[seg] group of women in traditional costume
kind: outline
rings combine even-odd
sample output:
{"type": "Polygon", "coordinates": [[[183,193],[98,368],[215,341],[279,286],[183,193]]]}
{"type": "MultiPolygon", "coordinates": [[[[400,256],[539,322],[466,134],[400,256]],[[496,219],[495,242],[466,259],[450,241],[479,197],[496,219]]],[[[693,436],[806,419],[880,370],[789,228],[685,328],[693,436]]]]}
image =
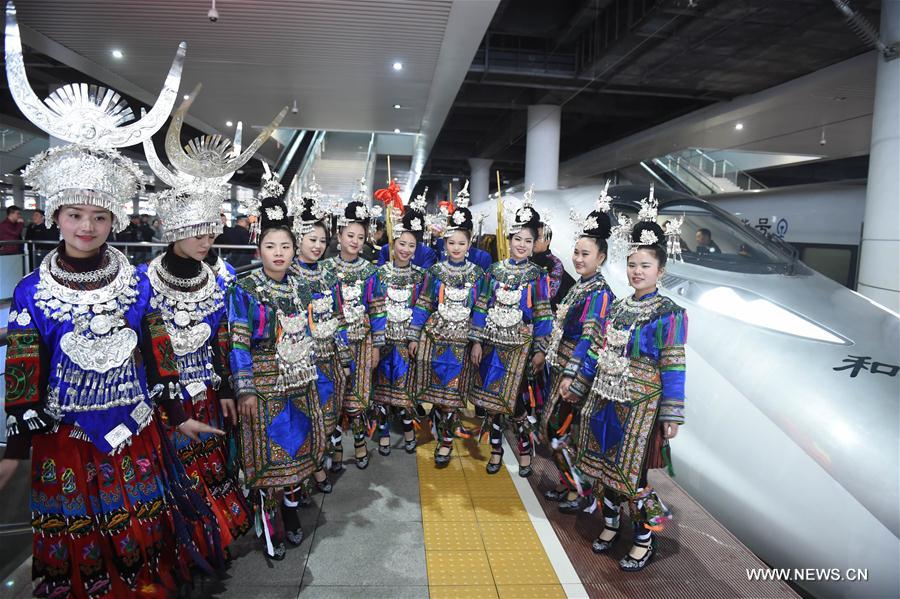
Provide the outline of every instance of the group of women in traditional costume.
{"type": "Polygon", "coordinates": [[[8,446],[3,464],[32,457],[33,591],[37,597],[171,596],[199,570],[212,574],[226,567],[229,544],[254,527],[270,558],[279,560],[304,538],[297,510],[313,491],[333,492],[328,476],[344,467],[343,435],[351,433],[356,467],[369,467],[368,436],[382,456],[390,455],[392,421],[399,421],[406,453],[416,452],[416,423],[431,423],[436,468],[450,464],[455,438],[472,436],[463,412],[472,402],[492,451],[485,470],[494,475],[502,469],[504,431],[516,442],[519,477],[531,476],[536,438],[546,444],[559,472],[559,484],[544,495],[570,513],[601,503],[604,527],[591,548],[607,553],[622,533],[621,508],[625,505],[632,521],[633,547],[620,563],[623,570],[641,570],[654,557],[654,534],[670,515],[648,482],[647,470],[659,466],[684,417],[684,349],[688,316],[656,287],[668,258],[651,191],[634,225],[622,214],[613,229],[607,192],[581,224],[572,263],[580,278],[552,312],[549,273],[529,260],[541,223],[530,190],[505,229],[510,256],[484,270],[469,259],[474,225],[465,187],[439,219],[443,259],[423,269],[413,263],[437,222],[426,214],[424,195],[391,216],[389,258],[379,267],[360,257],[379,210],[368,206],[365,187],[336,215],[328,214],[314,185],[288,204],[278,178],[266,169],[260,196],[244,207],[256,214],[255,234],[261,267],[239,277],[209,250],[222,227],[219,213],[229,179],[274,131],[284,111],[241,153],[241,141],[206,135],[181,146],[181,126],[198,88],[174,112],[166,137],[167,168],[150,140],[174,107],[186,48],[181,45],[156,105],[139,121],[113,90],[75,86],[53,92],[53,111],[30,90],[23,63],[14,7],[7,8],[6,66],[11,92],[26,117],[65,143],[36,156],[23,174],[61,230],[62,242],[16,288],[10,309],[5,379],[8,446]],[[151,170],[170,188],[153,196],[169,245],[161,255],[137,269],[105,240],[127,223],[127,206],[142,186],[140,169],[115,148],[142,142],[151,170]],[[617,301],[600,271],[610,252],[610,238],[627,250],[627,273],[633,293],[617,301]],[[332,234],[338,236],[338,256],[322,259],[332,234]]]}

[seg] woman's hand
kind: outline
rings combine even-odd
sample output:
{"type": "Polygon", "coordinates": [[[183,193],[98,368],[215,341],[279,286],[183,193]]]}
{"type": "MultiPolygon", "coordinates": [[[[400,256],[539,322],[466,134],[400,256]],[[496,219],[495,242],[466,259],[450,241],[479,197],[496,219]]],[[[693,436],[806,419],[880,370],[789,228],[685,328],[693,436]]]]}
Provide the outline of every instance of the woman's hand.
{"type": "Polygon", "coordinates": [[[574,380],[570,377],[563,377],[560,382],[559,391],[559,395],[562,399],[566,401],[570,401],[574,397],[570,390],[571,385],[574,380]]]}
{"type": "Polygon", "coordinates": [[[661,423],[662,431],[664,439],[671,439],[676,437],[679,429],[679,424],[675,422],[665,421],[661,423]]]}
{"type": "Polygon", "coordinates": [[[545,353],[540,351],[535,353],[531,360],[532,372],[537,373],[541,370],[545,362],[545,353]]]}
{"type": "Polygon", "coordinates": [[[374,358],[371,369],[374,370],[378,365],[380,361],[381,357],[381,347],[373,347],[373,352],[374,358]]]}
{"type": "Polygon", "coordinates": [[[225,432],[219,429],[210,426],[204,423],[191,418],[177,426],[177,430],[195,441],[200,441],[199,435],[202,433],[212,433],[220,436],[224,436],[225,432]]]}
{"type": "Polygon", "coordinates": [[[238,402],[238,413],[243,417],[251,420],[256,418],[258,414],[257,396],[253,394],[247,395],[240,398],[238,402]]]}
{"type": "Polygon", "coordinates": [[[228,398],[220,398],[220,403],[224,419],[230,420],[233,425],[237,425],[237,411],[234,399],[228,398]]]}
{"type": "Polygon", "coordinates": [[[418,343],[417,341],[411,341],[408,346],[408,353],[411,358],[416,359],[417,355],[418,343]]]}
{"type": "Polygon", "coordinates": [[[350,367],[343,367],[343,372],[345,379],[349,379],[351,376],[351,371],[350,367]]]}
{"type": "Polygon", "coordinates": [[[483,349],[480,342],[474,342],[471,349],[470,355],[470,359],[471,363],[475,366],[479,366],[482,358],[483,349]]]}

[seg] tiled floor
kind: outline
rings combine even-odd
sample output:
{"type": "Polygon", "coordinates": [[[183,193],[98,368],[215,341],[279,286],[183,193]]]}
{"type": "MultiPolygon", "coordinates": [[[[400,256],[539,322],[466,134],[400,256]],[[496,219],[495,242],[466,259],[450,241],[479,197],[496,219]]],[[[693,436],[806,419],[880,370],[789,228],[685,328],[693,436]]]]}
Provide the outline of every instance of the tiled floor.
{"type": "Polygon", "coordinates": [[[434,442],[423,445],[417,449],[418,475],[421,493],[426,559],[430,597],[543,598],[551,599],[565,595],[507,470],[503,468],[496,475],[489,475],[484,471],[489,451],[486,445],[476,447],[472,440],[465,445],[457,441],[450,466],[436,470],[433,460],[434,442]]]}

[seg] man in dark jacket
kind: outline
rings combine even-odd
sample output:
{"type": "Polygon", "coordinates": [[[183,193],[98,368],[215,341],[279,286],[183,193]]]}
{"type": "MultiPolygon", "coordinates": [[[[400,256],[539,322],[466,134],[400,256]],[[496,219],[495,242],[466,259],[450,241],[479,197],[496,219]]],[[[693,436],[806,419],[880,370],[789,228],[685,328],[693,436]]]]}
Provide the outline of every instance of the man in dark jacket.
{"type": "Polygon", "coordinates": [[[53,222],[49,228],[46,225],[44,210],[37,209],[32,212],[30,224],[26,227],[24,237],[25,241],[45,242],[47,243],[36,243],[31,247],[32,257],[31,269],[36,268],[47,254],[52,250],[54,246],[51,242],[55,243],[60,240],[60,232],[58,226],[53,222]]]}
{"type": "MultiPolygon", "coordinates": [[[[0,222],[0,241],[10,241],[21,240],[24,224],[21,209],[16,206],[8,206],[6,209],[6,219],[0,222]]],[[[8,243],[0,245],[0,254],[4,255],[23,254],[23,248],[21,243],[17,244],[8,243]]]]}

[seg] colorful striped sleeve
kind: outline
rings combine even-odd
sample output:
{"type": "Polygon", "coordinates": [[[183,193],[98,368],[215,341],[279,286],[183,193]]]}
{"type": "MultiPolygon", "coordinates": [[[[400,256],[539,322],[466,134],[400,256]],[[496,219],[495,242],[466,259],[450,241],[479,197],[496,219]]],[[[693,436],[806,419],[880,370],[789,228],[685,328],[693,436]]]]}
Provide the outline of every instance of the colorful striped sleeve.
{"type": "Polygon", "coordinates": [[[380,280],[379,272],[376,270],[373,274],[368,277],[365,282],[364,296],[368,312],[370,327],[370,332],[374,347],[381,347],[385,345],[385,331],[387,322],[386,313],[386,305],[383,287],[380,280]]]}
{"type": "Polygon", "coordinates": [[[529,284],[528,292],[531,298],[533,333],[534,339],[533,352],[546,352],[553,324],[553,315],[550,303],[550,276],[543,272],[536,280],[529,284]]]}
{"type": "Polygon", "coordinates": [[[253,368],[251,350],[251,342],[254,328],[265,325],[265,306],[259,305],[252,296],[245,291],[240,285],[234,285],[229,291],[227,300],[228,320],[230,332],[230,341],[229,364],[231,369],[232,385],[236,398],[240,398],[247,395],[256,395],[256,390],[253,378],[253,368]],[[254,318],[254,316],[263,316],[262,322],[254,318]]]}
{"type": "Polygon", "coordinates": [[[481,342],[483,338],[483,330],[486,325],[487,313],[494,290],[494,279],[491,272],[487,271],[476,285],[476,294],[470,320],[469,340],[475,342],[481,342]]]}
{"type": "Polygon", "coordinates": [[[688,320],[686,311],[680,309],[658,319],[656,334],[656,343],[659,350],[659,367],[661,375],[662,395],[660,405],[659,420],[684,423],[685,419],[685,379],[686,365],[684,345],[687,337],[688,320]]]}
{"type": "Polygon", "coordinates": [[[435,302],[437,295],[437,289],[441,284],[440,280],[429,269],[424,275],[419,287],[419,292],[412,309],[412,317],[407,332],[407,339],[410,341],[418,341],[420,337],[422,329],[430,316],[436,308],[435,302]]]}
{"type": "Polygon", "coordinates": [[[588,295],[586,299],[579,320],[582,326],[582,332],[573,351],[570,359],[566,365],[563,376],[569,377],[574,379],[577,375],[592,343],[600,334],[614,299],[612,291],[606,286],[588,295]]]}

